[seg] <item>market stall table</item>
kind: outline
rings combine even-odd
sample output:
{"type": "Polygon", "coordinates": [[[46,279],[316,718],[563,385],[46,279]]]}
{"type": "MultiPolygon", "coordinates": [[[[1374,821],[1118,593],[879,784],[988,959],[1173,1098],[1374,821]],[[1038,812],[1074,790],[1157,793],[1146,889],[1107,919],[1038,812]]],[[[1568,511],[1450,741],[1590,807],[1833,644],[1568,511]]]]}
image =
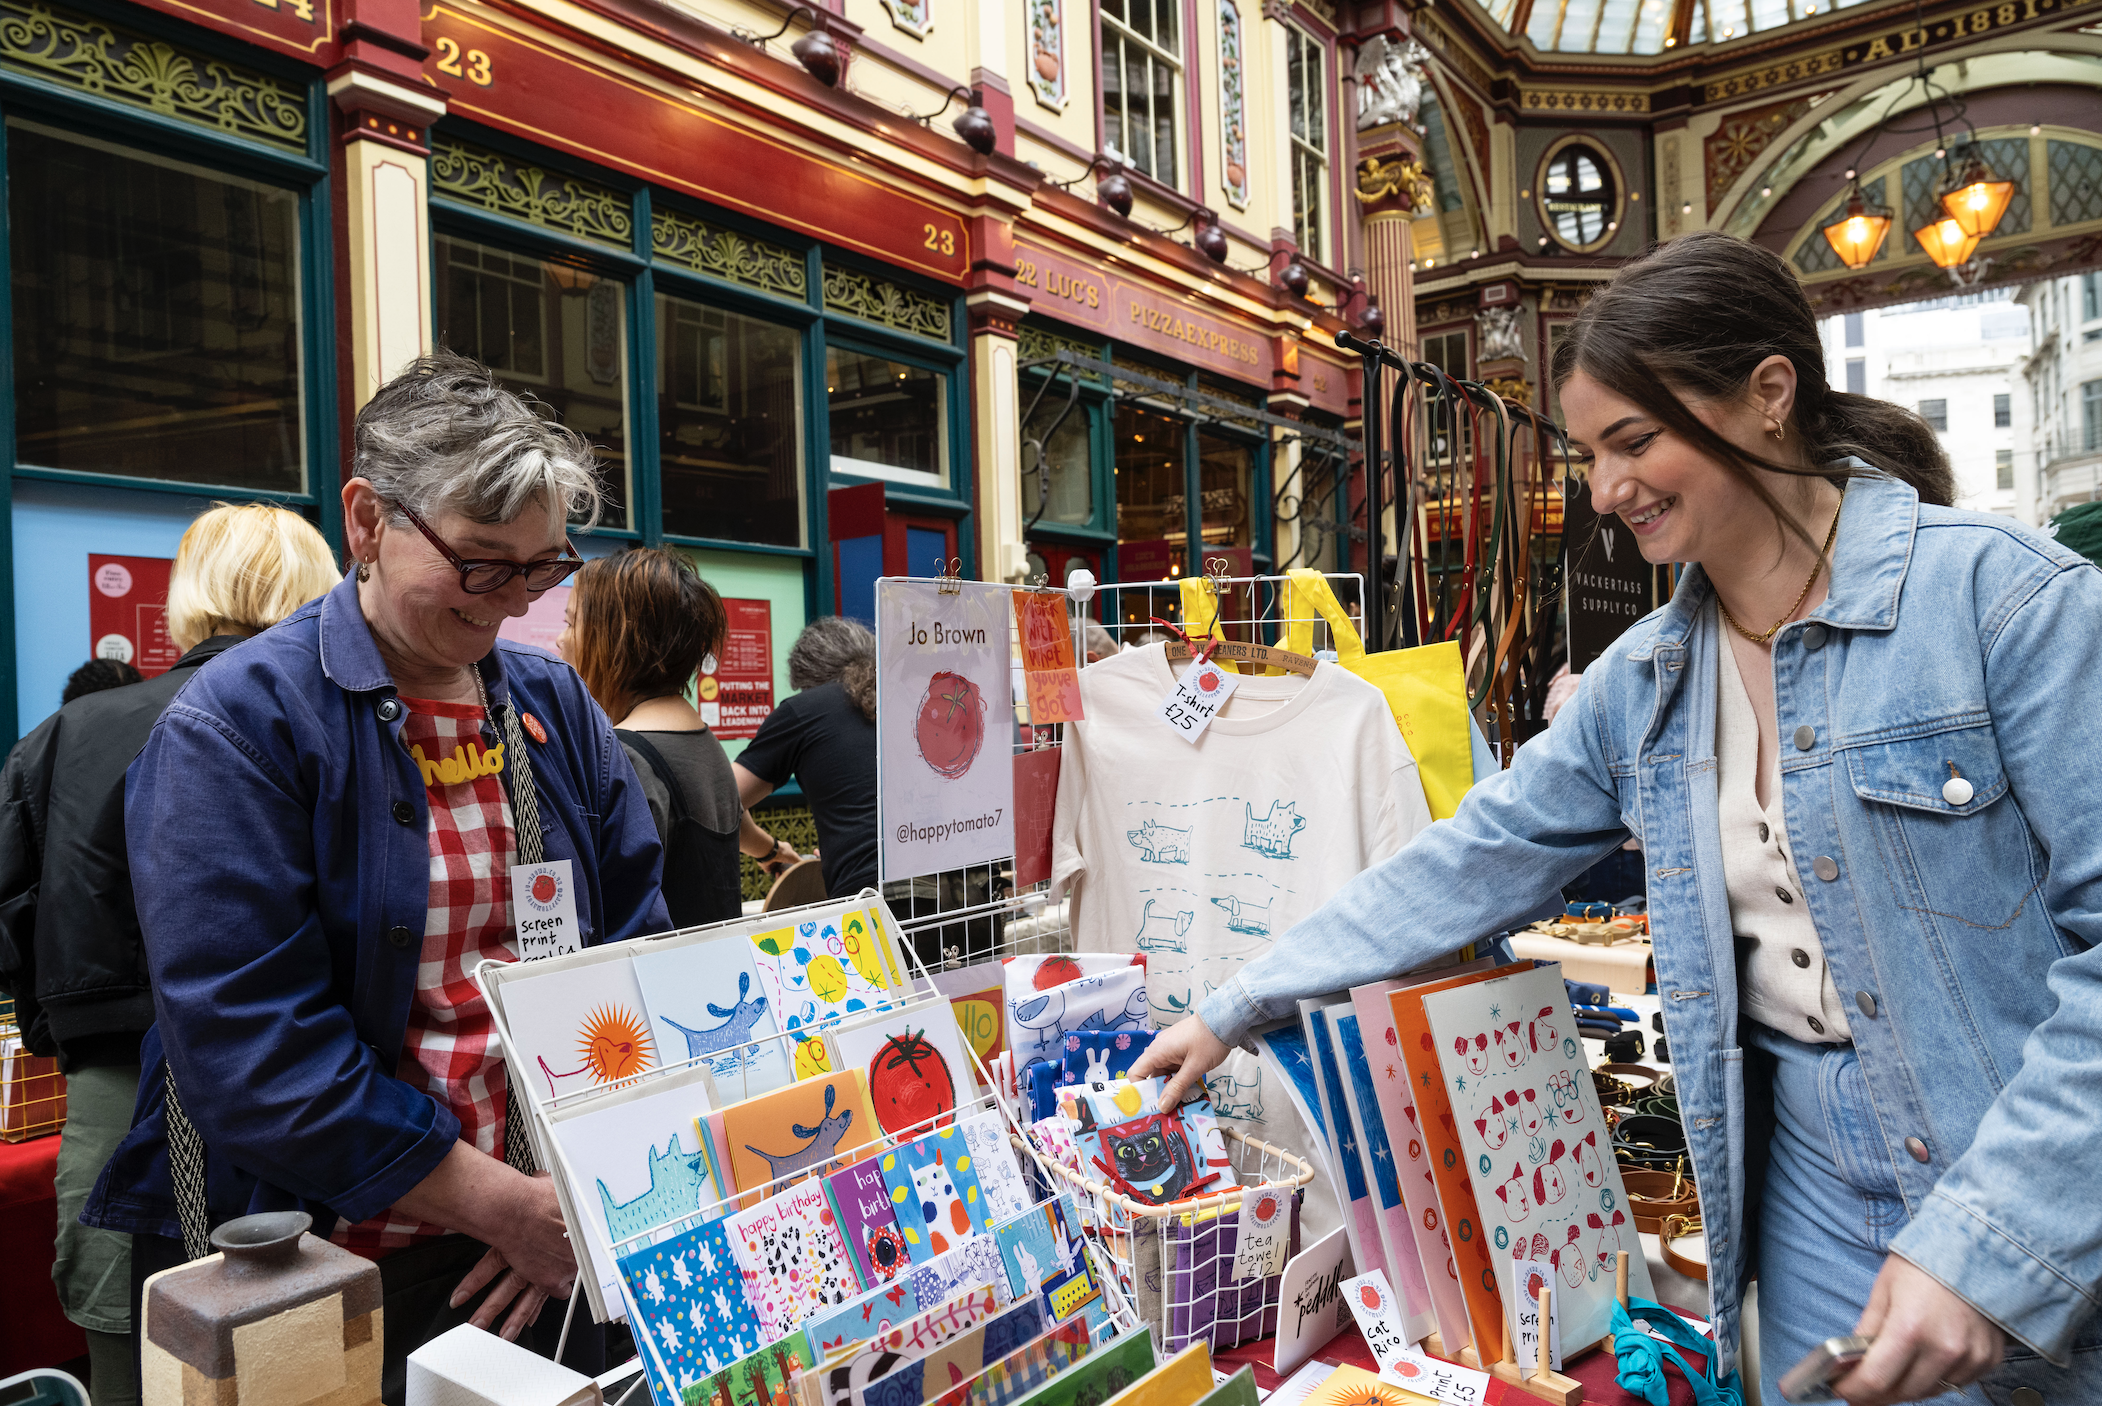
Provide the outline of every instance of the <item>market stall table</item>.
{"type": "Polygon", "coordinates": [[[0,1379],[38,1367],[55,1366],[86,1354],[84,1332],[64,1317],[51,1276],[55,1256],[56,1210],[54,1179],[60,1136],[43,1136],[20,1143],[0,1143],[0,1260],[6,1267],[0,1278],[0,1379]]]}

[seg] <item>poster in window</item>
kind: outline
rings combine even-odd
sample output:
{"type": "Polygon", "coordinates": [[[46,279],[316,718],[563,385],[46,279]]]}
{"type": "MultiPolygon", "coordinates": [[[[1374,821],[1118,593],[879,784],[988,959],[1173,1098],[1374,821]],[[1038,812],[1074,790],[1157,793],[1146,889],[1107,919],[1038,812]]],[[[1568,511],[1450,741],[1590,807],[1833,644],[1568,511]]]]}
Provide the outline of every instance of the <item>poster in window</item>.
{"type": "Polygon", "coordinates": [[[752,739],[773,708],[773,664],[770,601],[761,599],[724,599],[728,622],[721,653],[704,658],[697,686],[697,699],[703,720],[721,740],[752,739]]]}
{"type": "Polygon", "coordinates": [[[1006,586],[883,578],[877,584],[880,875],[887,881],[1000,860],[1014,854],[1011,678],[1012,593],[1006,586]]]}
{"type": "Polygon", "coordinates": [[[89,657],[117,660],[131,664],[147,679],[165,673],[181,656],[168,632],[166,611],[171,559],[93,554],[89,557],[89,657]]]}

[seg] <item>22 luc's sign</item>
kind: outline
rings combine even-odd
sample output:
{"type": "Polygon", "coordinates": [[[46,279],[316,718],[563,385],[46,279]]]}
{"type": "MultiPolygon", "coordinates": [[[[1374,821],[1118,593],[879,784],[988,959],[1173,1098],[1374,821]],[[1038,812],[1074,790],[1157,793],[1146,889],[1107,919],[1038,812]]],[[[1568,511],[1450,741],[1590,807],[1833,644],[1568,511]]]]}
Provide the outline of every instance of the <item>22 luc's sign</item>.
{"type": "Polygon", "coordinates": [[[877,584],[880,877],[887,881],[999,860],[1014,853],[1011,678],[1010,674],[1012,593],[1006,587],[967,582],[945,587],[928,582],[883,577],[877,584]]]}

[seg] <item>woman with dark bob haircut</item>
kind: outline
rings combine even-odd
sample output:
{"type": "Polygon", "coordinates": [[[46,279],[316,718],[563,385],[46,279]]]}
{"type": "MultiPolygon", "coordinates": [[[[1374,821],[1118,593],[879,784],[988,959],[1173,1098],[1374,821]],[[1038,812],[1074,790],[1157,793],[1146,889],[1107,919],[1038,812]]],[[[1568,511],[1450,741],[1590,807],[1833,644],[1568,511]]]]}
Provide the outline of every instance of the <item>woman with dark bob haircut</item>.
{"type": "Polygon", "coordinates": [[[674,927],[685,927],[727,920],[741,914],[740,849],[776,874],[800,859],[793,848],[762,831],[743,807],[727,754],[686,695],[705,659],[722,649],[729,618],[719,596],[684,555],[673,549],[636,547],[592,561],[576,574],[556,649],[574,666],[616,729],[636,771],[665,849],[663,891],[674,927]]]}
{"type": "Polygon", "coordinates": [[[1926,1399],[2027,1405],[2102,1399],[2102,1215],[2087,1154],[2102,1123],[2102,839],[2092,808],[2102,788],[2102,572],[2011,519],[1951,509],[1951,471],[1932,432],[1908,410],[1831,389],[1813,314],[1792,271],[1766,248],[1707,231],[1671,241],[1622,269],[1577,318],[1552,370],[1596,511],[1617,516],[1648,562],[1686,566],[1671,602],[1624,633],[1590,669],[1551,727],[1468,795],[1457,814],[1352,882],[1158,1040],[1135,1073],[1174,1071],[1171,1099],[1259,1022],[1293,1013],[1295,999],[1377,980],[1504,929],[1633,834],[1644,851],[1656,977],[1707,1234],[1717,1365],[1727,1375],[1739,1365],[1741,1291],[1757,1271],[1763,1394],[1825,1338],[1861,1332],[1876,1343],[1834,1386],[1854,1406],[1926,1399]]]}

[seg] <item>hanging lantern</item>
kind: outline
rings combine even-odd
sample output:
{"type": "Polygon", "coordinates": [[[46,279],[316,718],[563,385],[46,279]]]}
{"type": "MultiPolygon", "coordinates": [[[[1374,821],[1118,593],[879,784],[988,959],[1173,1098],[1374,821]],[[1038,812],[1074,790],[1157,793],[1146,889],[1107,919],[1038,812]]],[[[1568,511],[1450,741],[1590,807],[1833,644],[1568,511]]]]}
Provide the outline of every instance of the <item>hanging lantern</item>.
{"type": "Polygon", "coordinates": [[[1835,253],[1848,268],[1856,270],[1863,268],[1874,258],[1887,234],[1892,219],[1887,213],[1869,211],[1857,187],[1850,196],[1844,216],[1823,228],[1822,233],[1835,253]]]}
{"type": "Polygon", "coordinates": [[[1955,218],[1945,218],[1913,232],[1915,237],[1937,266],[1946,269],[1958,267],[1967,261],[1979,242],[1980,236],[1967,233],[1955,218]]]}
{"type": "Polygon", "coordinates": [[[1973,153],[1941,197],[1941,205],[1947,217],[1956,221],[1964,234],[1976,240],[1990,236],[2002,218],[2013,197],[2016,183],[2010,180],[1996,180],[1990,168],[1973,153]]]}

